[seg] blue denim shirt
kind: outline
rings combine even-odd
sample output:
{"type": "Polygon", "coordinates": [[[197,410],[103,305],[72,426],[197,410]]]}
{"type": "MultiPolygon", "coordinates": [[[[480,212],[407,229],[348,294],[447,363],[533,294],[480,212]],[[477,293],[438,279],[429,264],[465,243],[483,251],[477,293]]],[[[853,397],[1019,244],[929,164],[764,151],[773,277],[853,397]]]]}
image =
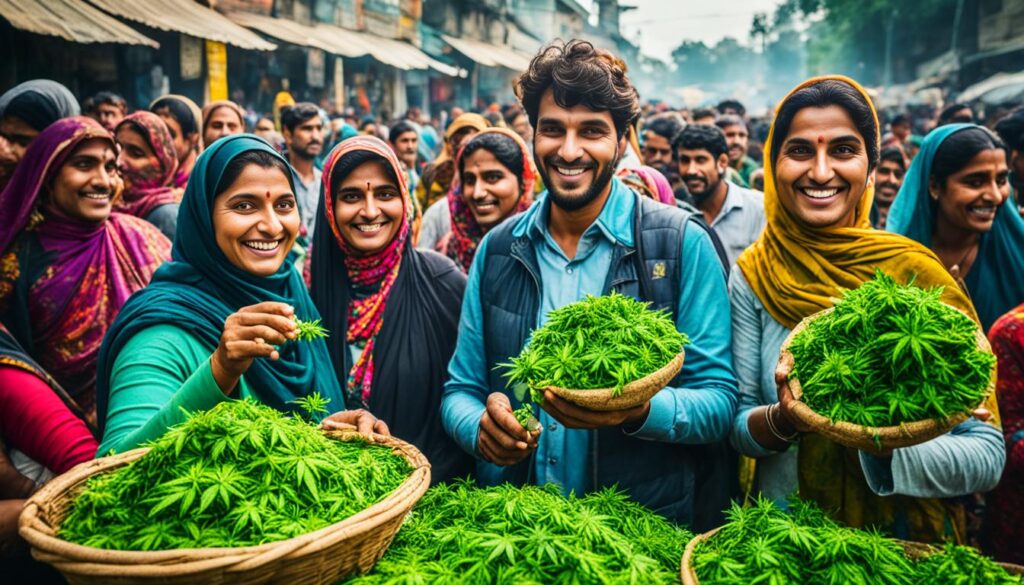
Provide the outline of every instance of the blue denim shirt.
{"type": "MultiPolygon", "coordinates": [[[[652,400],[649,417],[633,435],[646,440],[696,444],[717,441],[727,436],[738,401],[738,386],[732,369],[730,309],[724,272],[708,235],[700,229],[687,229],[683,239],[681,281],[677,328],[691,338],[682,372],[686,387],[662,389],[652,400]]],[[[633,226],[635,199],[616,178],[610,196],[596,221],[583,233],[574,258],[569,260],[547,230],[550,203],[545,194],[525,213],[513,233],[517,236],[529,235],[541,270],[541,299],[537,321],[541,325],[550,311],[583,298],[586,294],[601,295],[610,266],[613,243],[634,247],[633,226]]],[[[442,405],[442,420],[447,431],[464,450],[479,457],[476,443],[489,389],[482,326],[483,322],[480,289],[488,238],[483,238],[470,271],[462,310],[457,347],[449,366],[449,376],[442,405]]],[[[539,440],[534,472],[537,484],[557,483],[564,493],[583,493],[591,489],[590,430],[567,429],[542,410],[540,418],[544,428],[539,440]]]]}

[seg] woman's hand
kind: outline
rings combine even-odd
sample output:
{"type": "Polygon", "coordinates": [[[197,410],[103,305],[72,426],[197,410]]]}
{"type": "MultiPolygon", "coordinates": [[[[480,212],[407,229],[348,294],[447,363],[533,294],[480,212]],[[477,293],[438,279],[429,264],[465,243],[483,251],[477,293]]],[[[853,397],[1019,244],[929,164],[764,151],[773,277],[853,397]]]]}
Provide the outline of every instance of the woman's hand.
{"type": "Polygon", "coordinates": [[[378,419],[369,411],[361,409],[336,412],[323,420],[321,426],[322,430],[345,430],[354,428],[359,433],[367,438],[372,442],[375,434],[387,437],[391,436],[388,426],[383,420],[378,419]]]}
{"type": "Polygon", "coordinates": [[[225,320],[224,329],[218,346],[211,358],[211,370],[218,385],[226,395],[230,395],[237,385],[239,379],[248,369],[255,358],[264,357],[275,361],[280,357],[277,347],[296,338],[296,325],[294,321],[294,308],[284,303],[274,302],[265,302],[242,308],[225,320]]]}
{"type": "Polygon", "coordinates": [[[777,393],[779,400],[779,407],[773,410],[773,414],[778,413],[773,421],[782,433],[791,434],[796,432],[803,433],[810,432],[811,428],[800,420],[795,414],[793,408],[798,401],[793,395],[788,382],[788,378],[794,366],[794,359],[787,351],[778,363],[775,373],[775,379],[777,386],[777,393]]]}

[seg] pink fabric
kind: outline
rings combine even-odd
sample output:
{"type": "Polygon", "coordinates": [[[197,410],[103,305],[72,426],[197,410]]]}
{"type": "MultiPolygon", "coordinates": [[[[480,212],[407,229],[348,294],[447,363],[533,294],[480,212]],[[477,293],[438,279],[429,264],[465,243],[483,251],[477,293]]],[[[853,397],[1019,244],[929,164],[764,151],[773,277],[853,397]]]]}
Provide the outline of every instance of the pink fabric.
{"type": "Polygon", "coordinates": [[[15,448],[57,474],[63,473],[80,463],[91,460],[95,455],[99,445],[82,419],[73,414],[47,383],[32,373],[17,367],[0,365],[0,434],[8,448],[15,448]]]}

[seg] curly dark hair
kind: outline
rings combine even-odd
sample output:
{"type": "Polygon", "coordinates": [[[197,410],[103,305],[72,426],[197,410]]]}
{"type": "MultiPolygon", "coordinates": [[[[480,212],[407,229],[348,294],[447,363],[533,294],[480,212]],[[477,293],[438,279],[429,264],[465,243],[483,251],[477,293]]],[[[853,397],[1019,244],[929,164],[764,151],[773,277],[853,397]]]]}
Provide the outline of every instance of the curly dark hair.
{"type": "Polygon", "coordinates": [[[636,121],[640,113],[639,95],[626,74],[627,66],[608,51],[597,49],[588,41],[572,40],[566,43],[556,41],[541,50],[532,60],[529,67],[516,81],[515,90],[533,126],[537,126],[539,105],[543,95],[550,88],[556,103],[563,108],[571,108],[581,104],[592,110],[610,112],[619,138],[623,136],[628,128],[636,121]]]}
{"type": "Polygon", "coordinates": [[[727,140],[723,131],[715,125],[690,124],[676,135],[672,142],[673,158],[678,161],[680,150],[707,150],[715,160],[728,152],[727,140]]]}

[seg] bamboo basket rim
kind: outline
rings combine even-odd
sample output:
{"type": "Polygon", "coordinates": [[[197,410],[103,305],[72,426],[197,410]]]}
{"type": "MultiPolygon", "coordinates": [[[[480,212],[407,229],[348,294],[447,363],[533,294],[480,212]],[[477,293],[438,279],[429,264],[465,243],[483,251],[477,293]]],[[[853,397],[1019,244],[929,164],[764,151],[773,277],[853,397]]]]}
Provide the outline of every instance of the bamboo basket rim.
{"type": "MultiPolygon", "coordinates": [[[[315,531],[284,540],[244,547],[218,547],[175,549],[158,551],[132,551],[101,549],[68,542],[55,535],[67,510],[54,510],[51,504],[79,489],[90,477],[122,467],[148,453],[150,449],[145,447],[83,463],[47,483],[27,501],[19,518],[19,533],[32,547],[33,556],[45,562],[60,562],[60,571],[75,574],[87,573],[91,576],[136,577],[184,576],[219,569],[232,573],[243,573],[284,558],[299,558],[328,548],[341,541],[363,535],[397,516],[406,514],[430,486],[430,463],[416,447],[397,438],[373,434],[374,443],[390,447],[392,451],[406,459],[412,469],[408,477],[384,499],[345,519],[315,531]]],[[[325,435],[336,440],[362,440],[354,428],[324,431],[325,435]]]]}
{"type": "MultiPolygon", "coordinates": [[[[702,542],[709,540],[722,530],[724,525],[711,530],[694,536],[685,547],[680,566],[680,574],[682,585],[701,585],[692,564],[696,546],[702,542]]],[[[916,560],[939,551],[938,547],[930,544],[898,539],[893,539],[902,546],[907,557],[916,560]]],[[[1024,575],[1024,566],[994,561],[1012,575],[1024,575]]]]}
{"type": "Polygon", "coordinates": [[[668,385],[671,381],[681,370],[685,360],[685,347],[665,365],[654,372],[624,385],[621,392],[616,396],[613,388],[587,389],[568,389],[554,386],[550,386],[546,388],[558,396],[574,404],[597,410],[619,410],[644,403],[659,391],[668,385]]]}
{"type": "MultiPolygon", "coordinates": [[[[802,399],[803,393],[802,385],[797,377],[787,374],[786,383],[795,400],[791,410],[799,420],[811,427],[813,431],[845,446],[867,451],[878,451],[916,445],[944,434],[970,417],[968,412],[953,413],[942,419],[927,419],[903,423],[895,426],[873,427],[842,421],[834,421],[810,408],[802,399]]],[[[834,306],[815,313],[801,320],[783,341],[776,371],[784,369],[791,372],[796,361],[789,349],[793,339],[813,321],[832,312],[834,306]]],[[[991,355],[992,349],[980,326],[976,326],[975,333],[978,349],[991,355]]],[[[993,365],[985,393],[978,405],[983,404],[995,390],[996,378],[996,369],[993,365]]],[[[942,303],[965,315],[963,311],[946,303],[942,303]]]]}

